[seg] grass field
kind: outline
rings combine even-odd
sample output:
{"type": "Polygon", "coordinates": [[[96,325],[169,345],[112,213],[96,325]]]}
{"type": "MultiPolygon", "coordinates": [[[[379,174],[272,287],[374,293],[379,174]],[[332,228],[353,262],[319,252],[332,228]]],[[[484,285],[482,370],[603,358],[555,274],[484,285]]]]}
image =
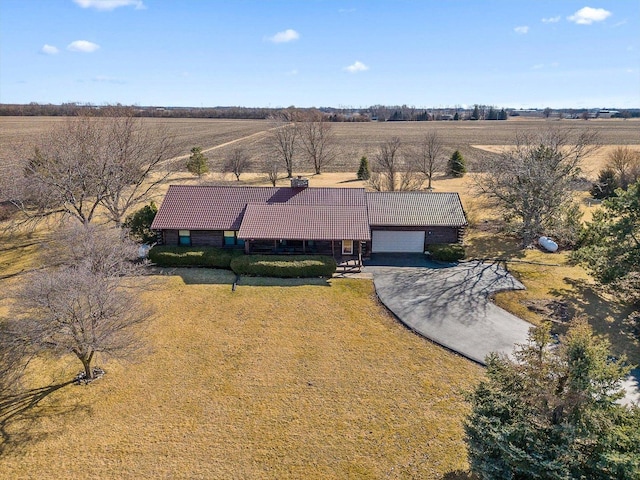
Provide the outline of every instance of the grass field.
{"type": "MultiPolygon", "coordinates": [[[[63,385],[80,370],[79,361],[69,358],[54,363],[44,358],[31,366],[26,381],[31,388],[52,386],[37,404],[9,420],[0,411],[0,431],[9,436],[0,455],[0,478],[32,478],[44,475],[53,478],[384,478],[467,479],[461,422],[468,408],[462,395],[480,380],[483,369],[407,331],[378,304],[369,280],[293,281],[243,280],[235,292],[230,291],[234,277],[224,271],[178,270],[155,276],[155,287],[144,298],[158,313],[144,331],[150,352],[135,363],[100,362],[109,374],[89,386],[63,385]]],[[[629,310],[600,291],[582,268],[568,264],[566,253],[546,254],[537,250],[520,250],[515,240],[497,231],[498,218],[475,193],[472,174],[459,179],[439,176],[434,181],[435,190],[459,192],[472,225],[465,240],[470,258],[502,259],[528,290],[496,294],[495,303],[535,324],[551,318],[560,332],[568,316],[585,313],[596,330],[611,339],[616,354],[626,353],[632,362],[640,364],[640,346],[624,335],[621,322],[629,310]]],[[[552,122],[517,120],[505,122],[459,122],[334,124],[343,153],[332,172],[310,177],[311,186],[364,187],[354,177],[360,155],[371,155],[379,142],[397,134],[410,144],[431,128],[439,129],[449,149],[459,148],[470,156],[481,151],[495,151],[512,142],[515,132],[552,124],[599,129],[604,147],[585,162],[585,175],[591,179],[615,144],[638,145],[638,122],[613,120],[552,122]]],[[[148,120],[150,126],[164,121],[179,134],[185,152],[200,144],[216,163],[233,144],[245,146],[257,159],[267,155],[264,132],[271,125],[257,121],[185,120],[148,120]]],[[[29,236],[2,237],[0,248],[0,292],[6,292],[23,278],[20,273],[36,266],[35,255],[46,231],[29,236]]],[[[16,158],[8,144],[25,144],[61,118],[0,118],[0,161],[16,158]]],[[[265,185],[265,177],[256,173],[242,176],[241,185],[265,185]]],[[[200,183],[186,172],[173,175],[171,183],[200,183]]],[[[212,172],[202,182],[236,182],[212,172]]],[[[598,207],[582,202],[586,218],[598,207]]],[[[7,313],[8,300],[0,298],[0,316],[7,313]]],[[[310,169],[302,167],[296,173],[308,174],[310,169]]],[[[22,401],[34,400],[36,392],[22,401]]]]}

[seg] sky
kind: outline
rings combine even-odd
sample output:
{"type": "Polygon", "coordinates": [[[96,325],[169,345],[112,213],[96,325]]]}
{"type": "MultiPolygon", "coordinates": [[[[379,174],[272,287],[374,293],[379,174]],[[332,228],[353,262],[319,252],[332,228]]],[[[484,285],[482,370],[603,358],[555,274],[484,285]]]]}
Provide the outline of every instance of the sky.
{"type": "Polygon", "coordinates": [[[449,107],[479,104],[518,108],[640,108],[640,0],[176,0],[0,0],[0,103],[78,103],[168,106],[323,107],[363,108],[372,105],[406,105],[416,107],[449,107]]]}

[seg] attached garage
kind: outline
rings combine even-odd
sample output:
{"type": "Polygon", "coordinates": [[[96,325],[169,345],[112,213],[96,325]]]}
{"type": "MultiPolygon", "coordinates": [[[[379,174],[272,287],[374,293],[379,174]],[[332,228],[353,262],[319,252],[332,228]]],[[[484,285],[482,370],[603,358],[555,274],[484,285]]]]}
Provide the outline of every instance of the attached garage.
{"type": "Polygon", "coordinates": [[[404,231],[382,230],[372,230],[372,253],[423,253],[425,249],[425,231],[404,231]]]}
{"type": "Polygon", "coordinates": [[[461,241],[467,221],[458,194],[454,193],[410,192],[367,192],[367,204],[372,243],[372,253],[422,253],[428,245],[454,243],[461,241]]]}

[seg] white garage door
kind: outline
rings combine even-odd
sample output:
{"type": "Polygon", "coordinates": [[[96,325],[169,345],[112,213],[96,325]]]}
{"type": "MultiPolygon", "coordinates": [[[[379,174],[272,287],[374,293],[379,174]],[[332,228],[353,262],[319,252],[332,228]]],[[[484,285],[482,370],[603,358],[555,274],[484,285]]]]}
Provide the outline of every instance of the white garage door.
{"type": "Polygon", "coordinates": [[[387,252],[409,252],[424,253],[425,231],[394,231],[372,230],[372,253],[387,252]]]}

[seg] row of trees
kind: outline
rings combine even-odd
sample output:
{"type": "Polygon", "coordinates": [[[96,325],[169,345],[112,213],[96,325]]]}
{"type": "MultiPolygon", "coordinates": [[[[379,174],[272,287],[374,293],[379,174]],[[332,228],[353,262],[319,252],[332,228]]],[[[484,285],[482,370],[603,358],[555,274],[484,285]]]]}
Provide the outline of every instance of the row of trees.
{"type": "Polygon", "coordinates": [[[380,144],[374,154],[370,174],[368,179],[370,187],[378,191],[386,190],[391,191],[420,190],[426,182],[426,188],[431,190],[434,176],[437,172],[445,172],[453,176],[462,176],[466,171],[465,160],[457,149],[449,158],[448,163],[443,141],[437,132],[433,131],[426,134],[418,145],[412,148],[403,146],[399,137],[394,137],[380,144]]]}

